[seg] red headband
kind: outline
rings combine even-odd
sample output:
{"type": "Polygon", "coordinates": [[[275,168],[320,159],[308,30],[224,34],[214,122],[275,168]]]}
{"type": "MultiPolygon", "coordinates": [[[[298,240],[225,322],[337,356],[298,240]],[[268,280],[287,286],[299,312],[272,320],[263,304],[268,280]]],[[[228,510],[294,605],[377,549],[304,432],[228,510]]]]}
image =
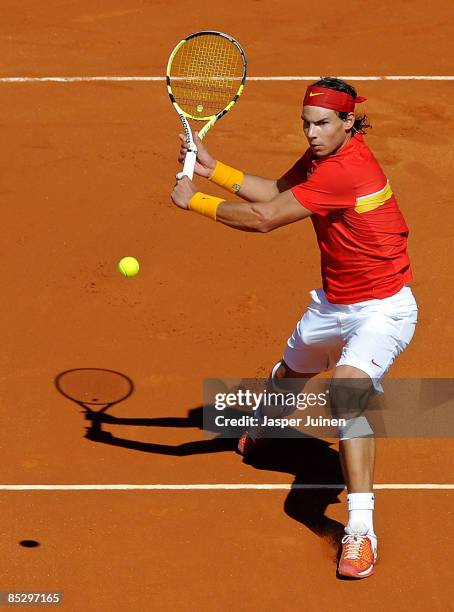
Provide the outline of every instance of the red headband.
{"type": "Polygon", "coordinates": [[[360,96],[353,98],[350,94],[327,88],[318,86],[309,86],[307,89],[304,100],[303,105],[308,105],[321,107],[331,109],[340,112],[354,112],[355,104],[363,102],[368,99],[360,96]]]}

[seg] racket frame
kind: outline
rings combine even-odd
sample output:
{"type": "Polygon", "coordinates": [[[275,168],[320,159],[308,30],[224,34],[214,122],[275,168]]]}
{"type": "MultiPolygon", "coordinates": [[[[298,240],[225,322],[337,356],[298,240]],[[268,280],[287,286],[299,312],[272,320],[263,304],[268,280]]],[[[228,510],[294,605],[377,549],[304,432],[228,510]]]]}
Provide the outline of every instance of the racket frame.
{"type": "Polygon", "coordinates": [[[185,176],[192,180],[194,172],[197,154],[197,148],[194,141],[192,131],[188,120],[201,121],[207,121],[198,134],[201,141],[220,118],[230,111],[242,93],[247,75],[247,61],[244,51],[239,43],[234,38],[227,34],[219,31],[211,30],[203,30],[191,34],[184,38],[176,45],[169,58],[166,70],[166,80],[168,93],[171,101],[182,123],[187,146],[187,151],[184,162],[183,171],[177,174],[177,178],[181,178],[185,176]],[[179,106],[174,97],[172,90],[170,72],[173,59],[180,48],[188,41],[200,35],[213,35],[222,36],[234,44],[240,52],[243,63],[243,74],[240,85],[236,94],[226,107],[216,114],[202,117],[197,117],[186,112],[179,106]]]}

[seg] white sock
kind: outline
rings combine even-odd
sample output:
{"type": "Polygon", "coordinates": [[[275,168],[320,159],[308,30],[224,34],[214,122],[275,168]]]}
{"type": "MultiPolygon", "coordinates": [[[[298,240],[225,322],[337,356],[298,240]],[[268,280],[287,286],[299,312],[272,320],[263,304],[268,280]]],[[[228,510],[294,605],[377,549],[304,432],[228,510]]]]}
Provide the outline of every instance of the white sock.
{"type": "Polygon", "coordinates": [[[374,499],[374,495],[371,491],[370,493],[352,493],[347,495],[348,507],[349,515],[347,527],[350,527],[354,524],[359,524],[361,523],[365,525],[370,533],[374,534],[373,521],[374,499]]]}

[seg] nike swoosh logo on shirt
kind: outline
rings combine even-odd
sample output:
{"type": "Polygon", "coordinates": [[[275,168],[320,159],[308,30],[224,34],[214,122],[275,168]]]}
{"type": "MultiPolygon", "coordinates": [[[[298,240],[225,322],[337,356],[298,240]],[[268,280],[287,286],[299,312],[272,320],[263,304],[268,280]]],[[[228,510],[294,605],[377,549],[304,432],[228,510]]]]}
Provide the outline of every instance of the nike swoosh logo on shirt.
{"type": "Polygon", "coordinates": [[[322,92],[310,92],[309,95],[311,97],[315,96],[324,95],[324,93],[322,92]]]}

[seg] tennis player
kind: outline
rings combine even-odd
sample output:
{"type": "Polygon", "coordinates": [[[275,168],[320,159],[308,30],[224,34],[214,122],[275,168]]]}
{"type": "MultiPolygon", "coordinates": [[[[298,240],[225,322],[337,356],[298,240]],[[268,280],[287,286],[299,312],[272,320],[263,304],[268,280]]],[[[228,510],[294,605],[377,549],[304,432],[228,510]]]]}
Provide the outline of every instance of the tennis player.
{"type": "MultiPolygon", "coordinates": [[[[412,276],[407,249],[408,230],[389,181],[362,136],[369,126],[365,115],[355,115],[355,106],[366,99],[358,96],[354,87],[337,78],[326,77],[308,87],[304,99],[302,117],[304,132],[310,147],[279,180],[252,176],[215,160],[196,136],[198,151],[195,173],[244,198],[245,202],[226,201],[199,191],[186,176],[177,182],[170,197],[178,207],[201,214],[235,229],[265,233],[306,218],[311,218],[320,250],[323,288],[312,289],[310,305],[289,338],[282,358],[272,369],[270,381],[278,385],[291,378],[305,379],[334,368],[329,400],[335,410],[353,415],[339,431],[341,463],[348,492],[348,517],[338,568],[339,575],[357,578],[372,576],[377,555],[377,540],[373,524],[374,497],[373,480],[375,449],[373,432],[361,406],[365,387],[380,391],[380,381],[412,339],[417,321],[417,306],[409,285],[412,276]]],[[[254,451],[260,442],[257,432],[250,430],[240,438],[238,449],[244,455],[254,451]]],[[[185,140],[181,135],[180,163],[186,154],[185,140]]]]}

